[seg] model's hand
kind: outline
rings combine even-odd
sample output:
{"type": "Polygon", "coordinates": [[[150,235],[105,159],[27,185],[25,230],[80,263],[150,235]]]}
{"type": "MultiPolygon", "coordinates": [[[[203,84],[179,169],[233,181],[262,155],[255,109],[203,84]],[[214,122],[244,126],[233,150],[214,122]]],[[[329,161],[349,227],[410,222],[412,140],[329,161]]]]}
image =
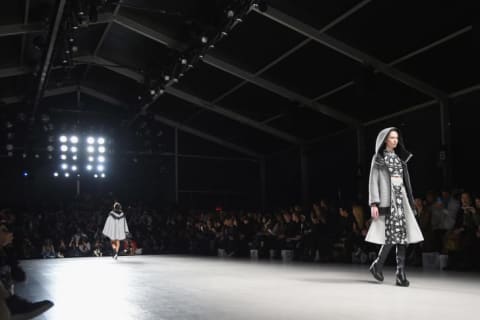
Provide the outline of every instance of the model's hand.
{"type": "Polygon", "coordinates": [[[379,216],[379,211],[377,206],[372,206],[371,209],[371,216],[373,219],[377,219],[379,216]]]}

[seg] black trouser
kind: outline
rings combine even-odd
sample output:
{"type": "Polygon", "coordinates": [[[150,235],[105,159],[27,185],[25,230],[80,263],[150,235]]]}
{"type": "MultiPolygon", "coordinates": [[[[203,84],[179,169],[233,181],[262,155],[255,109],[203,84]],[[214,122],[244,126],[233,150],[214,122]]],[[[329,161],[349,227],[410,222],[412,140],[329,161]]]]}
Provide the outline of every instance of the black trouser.
{"type": "Polygon", "coordinates": [[[380,270],[383,266],[387,258],[390,251],[393,247],[394,246],[396,246],[396,256],[397,270],[404,270],[405,268],[406,252],[406,245],[396,244],[398,245],[390,244],[384,244],[380,248],[376,262],[380,270]]]}

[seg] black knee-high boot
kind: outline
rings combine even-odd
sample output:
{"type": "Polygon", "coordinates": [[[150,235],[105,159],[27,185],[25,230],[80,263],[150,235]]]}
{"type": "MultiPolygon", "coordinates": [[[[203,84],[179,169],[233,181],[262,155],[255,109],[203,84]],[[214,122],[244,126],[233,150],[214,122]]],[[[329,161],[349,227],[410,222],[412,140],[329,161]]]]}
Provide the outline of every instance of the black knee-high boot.
{"type": "Polygon", "coordinates": [[[406,249],[406,245],[397,245],[396,252],[397,271],[396,272],[396,285],[401,286],[407,287],[409,286],[409,282],[406,277],[405,271],[406,249]]]}
{"type": "Polygon", "coordinates": [[[382,245],[379,251],[377,259],[374,260],[369,269],[373,276],[373,277],[379,281],[383,281],[384,277],[382,272],[384,264],[393,245],[389,244],[385,244],[383,245],[382,245]]]}

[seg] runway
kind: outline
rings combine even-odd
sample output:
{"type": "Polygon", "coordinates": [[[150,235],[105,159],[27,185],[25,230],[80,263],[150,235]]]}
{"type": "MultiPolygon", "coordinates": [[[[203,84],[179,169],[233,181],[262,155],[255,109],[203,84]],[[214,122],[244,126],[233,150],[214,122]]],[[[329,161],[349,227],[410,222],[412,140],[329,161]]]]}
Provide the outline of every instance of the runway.
{"type": "Polygon", "coordinates": [[[49,299],[55,303],[54,307],[36,319],[48,320],[105,319],[133,319],[138,320],[181,319],[367,319],[411,320],[424,319],[478,319],[480,288],[480,274],[406,269],[411,285],[407,288],[394,286],[394,268],[385,269],[385,283],[379,284],[372,279],[367,266],[306,263],[283,263],[279,261],[244,261],[225,259],[176,256],[145,256],[121,257],[115,261],[111,257],[95,258],[82,258],[21,261],[28,276],[27,282],[16,286],[17,293],[32,300],[49,299]]]}

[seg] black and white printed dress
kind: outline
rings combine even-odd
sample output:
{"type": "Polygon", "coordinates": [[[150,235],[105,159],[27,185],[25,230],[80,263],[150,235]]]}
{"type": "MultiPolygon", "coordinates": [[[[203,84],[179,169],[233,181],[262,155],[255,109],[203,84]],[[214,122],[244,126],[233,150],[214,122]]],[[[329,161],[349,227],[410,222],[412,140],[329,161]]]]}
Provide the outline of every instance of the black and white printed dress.
{"type": "Polygon", "coordinates": [[[111,211],[107,217],[103,231],[104,235],[112,240],[122,240],[126,239],[126,235],[129,231],[124,212],[122,211],[111,211]]]}
{"type": "Polygon", "coordinates": [[[384,150],[383,154],[385,162],[391,178],[391,199],[390,214],[385,216],[385,244],[407,244],[407,225],[405,211],[405,206],[409,206],[408,201],[403,200],[407,198],[404,196],[403,173],[403,167],[400,158],[392,151],[384,150]]]}

